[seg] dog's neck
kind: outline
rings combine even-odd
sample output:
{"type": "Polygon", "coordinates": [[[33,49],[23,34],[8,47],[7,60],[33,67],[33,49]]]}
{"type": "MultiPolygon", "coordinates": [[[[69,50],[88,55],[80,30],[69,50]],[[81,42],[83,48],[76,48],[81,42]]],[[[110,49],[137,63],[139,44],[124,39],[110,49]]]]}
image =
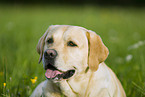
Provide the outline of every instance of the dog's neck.
{"type": "Polygon", "coordinates": [[[84,96],[88,93],[86,91],[90,88],[89,85],[92,78],[93,74],[91,70],[89,70],[85,73],[76,74],[74,77],[75,78],[71,78],[67,80],[63,80],[59,82],[56,83],[58,87],[59,88],[61,93],[66,96],[72,97],[76,97],[82,95],[80,96],[84,96]]]}

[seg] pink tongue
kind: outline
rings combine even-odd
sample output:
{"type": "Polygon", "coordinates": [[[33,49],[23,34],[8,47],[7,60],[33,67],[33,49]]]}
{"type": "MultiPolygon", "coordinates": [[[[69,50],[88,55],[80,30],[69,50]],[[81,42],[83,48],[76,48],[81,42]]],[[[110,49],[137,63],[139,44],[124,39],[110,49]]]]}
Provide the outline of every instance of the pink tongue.
{"type": "Polygon", "coordinates": [[[62,73],[56,70],[53,70],[47,69],[45,75],[47,78],[54,78],[56,75],[61,74],[62,74],[62,73]]]}

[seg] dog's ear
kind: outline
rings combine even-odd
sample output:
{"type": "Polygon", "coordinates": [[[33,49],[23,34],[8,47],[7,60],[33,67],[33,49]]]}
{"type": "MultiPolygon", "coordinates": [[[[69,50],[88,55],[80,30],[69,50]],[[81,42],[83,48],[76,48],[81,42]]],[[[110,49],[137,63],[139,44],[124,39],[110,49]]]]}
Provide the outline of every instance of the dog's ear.
{"type": "Polygon", "coordinates": [[[40,63],[42,59],[44,46],[45,42],[45,39],[48,33],[48,29],[44,34],[39,40],[37,47],[37,51],[40,56],[39,60],[39,64],[40,63]]]}
{"type": "Polygon", "coordinates": [[[95,32],[88,30],[87,34],[89,47],[88,50],[89,50],[88,53],[88,63],[89,67],[92,71],[96,71],[97,70],[100,63],[105,61],[109,53],[108,49],[103,43],[99,35],[98,36],[95,32]]]}

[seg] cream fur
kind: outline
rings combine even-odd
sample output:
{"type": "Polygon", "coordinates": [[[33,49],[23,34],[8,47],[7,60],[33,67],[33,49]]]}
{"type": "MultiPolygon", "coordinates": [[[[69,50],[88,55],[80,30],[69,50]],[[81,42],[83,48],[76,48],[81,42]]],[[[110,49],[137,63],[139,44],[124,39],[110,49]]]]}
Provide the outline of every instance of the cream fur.
{"type": "Polygon", "coordinates": [[[40,55],[40,60],[44,61],[43,56],[43,51],[49,48],[50,49],[54,49],[57,51],[58,55],[55,62],[55,67],[60,70],[62,71],[66,71],[72,69],[75,67],[75,74],[70,78],[66,80],[62,80],[57,82],[53,81],[47,80],[41,83],[37,87],[32,94],[31,97],[39,97],[43,94],[43,97],[60,97],[64,95],[64,96],[71,97],[126,97],[125,93],[120,82],[119,81],[116,76],[110,68],[106,66],[104,62],[108,55],[108,50],[104,44],[103,43],[101,39],[97,34],[91,37],[96,37],[96,40],[98,40],[99,44],[95,42],[97,41],[91,42],[95,39],[92,38],[90,39],[87,37],[91,35],[92,31],[86,29],[82,27],[75,26],[61,25],[51,25],[45,33],[41,38],[38,44],[37,49],[37,50],[40,55]],[[73,41],[79,46],[77,47],[68,47],[67,44],[68,41],[73,41]],[[55,38],[54,39],[54,43],[51,45],[49,45],[45,42],[51,37],[55,38]],[[91,65],[90,69],[86,70],[90,65],[87,61],[91,61],[91,65]],[[93,48],[93,45],[96,45],[96,48],[93,48]],[[90,60],[93,58],[93,60],[98,60],[96,61],[98,62],[90,60]],[[99,55],[97,55],[97,50],[98,52],[99,55]],[[93,65],[94,67],[96,69],[93,69],[93,65]]]}

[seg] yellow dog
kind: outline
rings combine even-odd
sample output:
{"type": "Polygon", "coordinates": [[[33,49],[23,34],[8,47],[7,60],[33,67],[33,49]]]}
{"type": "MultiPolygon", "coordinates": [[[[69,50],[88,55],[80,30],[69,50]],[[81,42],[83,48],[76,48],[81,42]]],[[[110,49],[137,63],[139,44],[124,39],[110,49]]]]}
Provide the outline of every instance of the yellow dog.
{"type": "Polygon", "coordinates": [[[40,57],[39,62],[43,61],[43,66],[46,71],[45,75],[47,79],[47,80],[43,82],[39,85],[37,87],[32,94],[31,97],[41,97],[39,96],[48,97],[60,97],[64,96],[71,97],[126,97],[125,93],[120,82],[119,81],[116,76],[110,68],[106,66],[104,62],[107,57],[109,53],[108,49],[107,48],[103,43],[100,37],[94,32],[78,26],[60,25],[51,25],[45,33],[40,39],[37,47],[37,51],[40,55],[40,57]]]}

